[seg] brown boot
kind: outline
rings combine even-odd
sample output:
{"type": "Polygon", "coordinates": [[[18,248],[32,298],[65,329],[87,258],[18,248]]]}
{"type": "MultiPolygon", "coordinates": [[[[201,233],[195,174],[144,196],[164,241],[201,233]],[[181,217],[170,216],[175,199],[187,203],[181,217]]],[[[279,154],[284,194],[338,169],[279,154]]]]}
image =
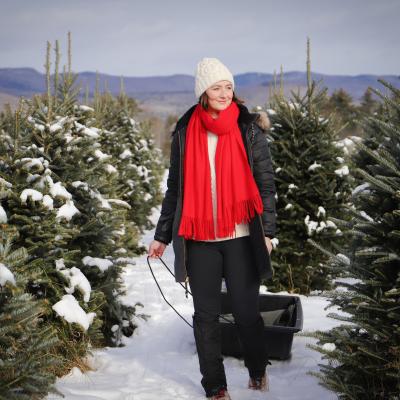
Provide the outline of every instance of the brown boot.
{"type": "Polygon", "coordinates": [[[230,398],[228,391],[226,390],[228,389],[222,388],[218,391],[218,393],[210,397],[207,397],[207,399],[214,400],[231,400],[231,396],[230,398]]]}
{"type": "Polygon", "coordinates": [[[254,390],[258,390],[264,392],[268,391],[269,389],[269,381],[268,376],[266,373],[263,377],[257,378],[251,378],[249,379],[248,388],[254,390]]]}

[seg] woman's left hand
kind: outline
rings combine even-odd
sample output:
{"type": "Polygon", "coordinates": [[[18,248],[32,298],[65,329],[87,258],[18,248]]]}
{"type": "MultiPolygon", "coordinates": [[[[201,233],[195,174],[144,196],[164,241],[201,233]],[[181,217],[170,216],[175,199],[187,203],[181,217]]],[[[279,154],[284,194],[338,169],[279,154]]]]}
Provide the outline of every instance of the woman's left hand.
{"type": "Polygon", "coordinates": [[[265,237],[265,241],[269,254],[271,254],[272,248],[273,248],[271,240],[269,237],[265,237]]]}

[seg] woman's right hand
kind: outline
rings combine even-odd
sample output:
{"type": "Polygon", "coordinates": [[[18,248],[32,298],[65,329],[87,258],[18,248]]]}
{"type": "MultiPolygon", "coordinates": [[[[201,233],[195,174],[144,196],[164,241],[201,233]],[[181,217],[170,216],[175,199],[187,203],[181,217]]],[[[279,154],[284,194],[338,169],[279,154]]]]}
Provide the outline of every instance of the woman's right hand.
{"type": "Polygon", "coordinates": [[[148,255],[151,259],[152,258],[162,257],[163,254],[167,245],[163,243],[156,240],[153,240],[150,244],[149,246],[148,255]]]}

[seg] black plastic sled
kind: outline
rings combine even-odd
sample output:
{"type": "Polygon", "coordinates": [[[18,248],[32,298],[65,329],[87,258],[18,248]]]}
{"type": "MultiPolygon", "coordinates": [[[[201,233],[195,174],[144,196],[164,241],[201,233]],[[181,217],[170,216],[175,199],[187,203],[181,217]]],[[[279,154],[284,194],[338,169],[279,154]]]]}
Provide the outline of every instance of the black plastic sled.
{"type": "MultiPolygon", "coordinates": [[[[301,302],[299,296],[267,294],[260,294],[259,302],[261,315],[264,321],[264,325],[265,339],[267,351],[267,357],[271,359],[278,359],[282,360],[290,358],[294,332],[302,331],[303,323],[303,314],[301,302]]],[[[222,341],[222,354],[239,358],[243,357],[242,346],[238,334],[236,325],[220,318],[222,341]]],[[[234,321],[232,314],[231,304],[229,296],[225,291],[221,292],[222,313],[223,317],[231,321],[234,321]]]]}

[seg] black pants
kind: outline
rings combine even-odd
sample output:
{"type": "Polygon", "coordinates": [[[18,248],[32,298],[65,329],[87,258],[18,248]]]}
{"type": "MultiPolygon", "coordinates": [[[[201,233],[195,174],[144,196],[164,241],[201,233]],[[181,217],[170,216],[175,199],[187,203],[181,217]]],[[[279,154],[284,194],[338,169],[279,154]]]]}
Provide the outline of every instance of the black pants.
{"type": "Polygon", "coordinates": [[[265,373],[267,362],[264,338],[264,324],[259,312],[259,293],[260,281],[254,265],[249,236],[214,242],[187,240],[188,260],[187,266],[190,288],[193,295],[194,311],[193,320],[194,334],[202,378],[201,383],[206,392],[206,396],[211,396],[221,387],[227,388],[227,384],[221,351],[221,335],[218,315],[221,311],[221,291],[222,277],[225,278],[227,290],[231,297],[233,314],[238,330],[244,353],[244,362],[251,377],[259,377],[265,373]]]}

